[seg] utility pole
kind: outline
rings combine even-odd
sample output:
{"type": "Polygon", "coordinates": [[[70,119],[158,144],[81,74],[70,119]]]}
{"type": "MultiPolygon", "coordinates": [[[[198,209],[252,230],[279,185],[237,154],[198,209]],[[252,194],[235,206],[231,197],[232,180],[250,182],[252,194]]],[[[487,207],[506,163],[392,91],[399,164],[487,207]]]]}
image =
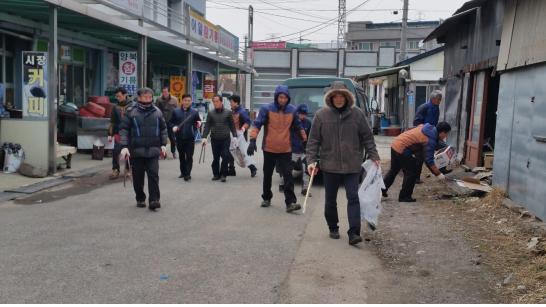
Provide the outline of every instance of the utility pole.
{"type": "Polygon", "coordinates": [[[244,58],[244,62],[246,63],[248,60],[248,48],[249,44],[248,43],[248,36],[245,35],[244,38],[244,52],[243,54],[244,58]]]}
{"type": "Polygon", "coordinates": [[[248,12],[248,47],[252,45],[253,39],[253,21],[254,13],[253,6],[251,5],[249,5],[248,12]]]}
{"type": "Polygon", "coordinates": [[[407,28],[408,14],[409,0],[404,0],[403,12],[402,25],[401,37],[400,50],[400,56],[399,61],[402,61],[406,59],[407,39],[407,28]]]}
{"type": "Polygon", "coordinates": [[[343,48],[345,47],[345,43],[346,21],[346,0],[339,0],[338,9],[338,38],[337,36],[338,50],[339,48],[343,48]]]}

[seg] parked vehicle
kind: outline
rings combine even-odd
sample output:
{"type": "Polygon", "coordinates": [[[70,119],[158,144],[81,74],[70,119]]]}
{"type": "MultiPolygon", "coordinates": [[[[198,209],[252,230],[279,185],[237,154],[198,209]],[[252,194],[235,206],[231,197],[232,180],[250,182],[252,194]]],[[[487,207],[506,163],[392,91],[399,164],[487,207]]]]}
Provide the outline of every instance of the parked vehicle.
{"type": "Polygon", "coordinates": [[[363,88],[359,85],[350,79],[333,77],[302,77],[288,79],[282,83],[288,86],[290,92],[292,104],[297,105],[304,103],[308,105],[309,109],[309,114],[307,115],[311,118],[314,116],[315,112],[324,106],[324,95],[332,82],[336,81],[340,81],[344,82],[347,88],[353,93],[356,98],[356,106],[364,111],[369,119],[369,117],[371,108],[367,97],[363,88]]]}

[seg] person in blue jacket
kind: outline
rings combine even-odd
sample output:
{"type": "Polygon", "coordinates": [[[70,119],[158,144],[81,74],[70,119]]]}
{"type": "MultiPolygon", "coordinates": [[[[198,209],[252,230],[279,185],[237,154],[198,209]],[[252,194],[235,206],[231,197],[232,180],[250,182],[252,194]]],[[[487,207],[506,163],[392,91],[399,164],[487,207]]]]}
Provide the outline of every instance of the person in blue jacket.
{"type": "Polygon", "coordinates": [[[188,94],[182,95],[182,106],[173,111],[170,121],[170,126],[173,127],[172,131],[175,135],[177,149],[179,153],[180,167],[180,174],[179,178],[184,178],[184,181],[191,181],[191,174],[193,163],[193,157],[195,146],[195,135],[200,127],[201,125],[201,119],[197,110],[191,107],[192,105],[192,97],[188,94]]]}
{"type": "MultiPolygon", "coordinates": [[[[417,108],[413,124],[416,127],[423,124],[429,124],[433,126],[437,125],[439,121],[439,106],[441,103],[443,96],[442,92],[438,90],[434,90],[431,94],[428,102],[422,105],[417,108]]],[[[418,170],[416,183],[420,184],[423,182],[420,178],[422,168],[424,161],[420,161],[420,167],[418,170]]]]}

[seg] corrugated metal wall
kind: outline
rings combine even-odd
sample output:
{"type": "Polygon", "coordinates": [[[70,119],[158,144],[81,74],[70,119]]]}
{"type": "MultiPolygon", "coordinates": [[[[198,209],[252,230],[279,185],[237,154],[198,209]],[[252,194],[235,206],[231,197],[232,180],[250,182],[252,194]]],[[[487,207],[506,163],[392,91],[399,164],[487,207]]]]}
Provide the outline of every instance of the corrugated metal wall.
{"type": "Polygon", "coordinates": [[[542,219],[546,219],[546,189],[542,188],[546,180],[546,143],[538,140],[540,136],[546,136],[546,88],[543,84],[546,74],[546,64],[540,65],[504,73],[501,77],[498,112],[494,164],[494,174],[493,183],[507,191],[511,199],[524,205],[531,211],[542,219]]]}

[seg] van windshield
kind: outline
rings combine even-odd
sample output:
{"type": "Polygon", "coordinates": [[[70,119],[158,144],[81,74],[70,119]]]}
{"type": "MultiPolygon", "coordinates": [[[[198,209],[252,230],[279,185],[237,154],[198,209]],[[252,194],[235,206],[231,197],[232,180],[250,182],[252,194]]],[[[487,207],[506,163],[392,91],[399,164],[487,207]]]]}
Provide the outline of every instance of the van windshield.
{"type": "Polygon", "coordinates": [[[309,109],[309,115],[313,114],[317,111],[324,106],[324,101],[325,87],[295,87],[289,89],[291,98],[291,104],[297,105],[306,103],[309,109]]]}

